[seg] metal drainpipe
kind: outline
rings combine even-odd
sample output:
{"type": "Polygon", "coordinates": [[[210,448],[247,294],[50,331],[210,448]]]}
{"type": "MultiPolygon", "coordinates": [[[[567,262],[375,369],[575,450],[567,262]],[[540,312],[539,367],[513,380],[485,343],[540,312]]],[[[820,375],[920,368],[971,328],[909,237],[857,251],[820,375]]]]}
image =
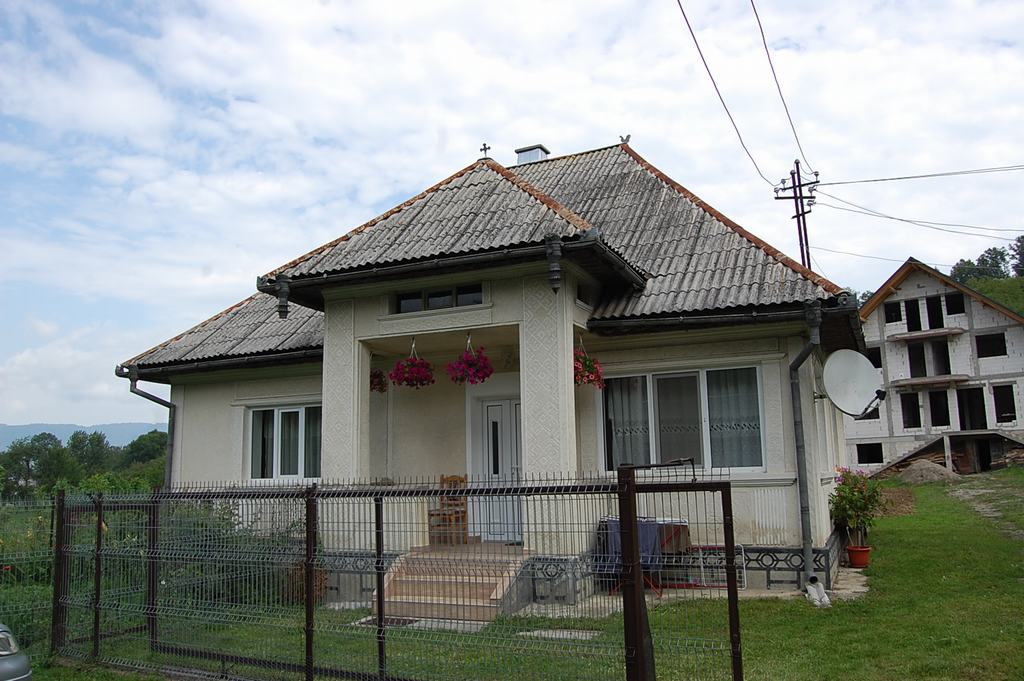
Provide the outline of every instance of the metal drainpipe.
{"type": "Polygon", "coordinates": [[[137,369],[118,366],[115,370],[115,375],[122,378],[128,378],[130,382],[130,392],[167,408],[168,412],[168,425],[167,458],[165,469],[164,487],[171,487],[171,477],[174,448],[174,436],[176,407],[174,403],[142,390],[137,387],[138,376],[137,369]]]}
{"type": "Polygon", "coordinates": [[[805,305],[806,319],[810,332],[810,339],[789,366],[796,454],[797,473],[804,572],[804,584],[814,573],[811,519],[810,521],[808,470],[806,452],[799,373],[799,369],[820,342],[821,306],[819,301],[805,305]]]}

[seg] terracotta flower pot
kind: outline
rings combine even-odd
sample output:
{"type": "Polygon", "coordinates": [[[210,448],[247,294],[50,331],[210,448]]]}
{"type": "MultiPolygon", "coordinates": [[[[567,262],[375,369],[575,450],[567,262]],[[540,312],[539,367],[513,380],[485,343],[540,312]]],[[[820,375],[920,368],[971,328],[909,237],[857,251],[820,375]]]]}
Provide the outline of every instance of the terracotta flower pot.
{"type": "Polygon", "coordinates": [[[854,546],[852,545],[847,547],[848,556],[850,567],[855,568],[864,568],[869,566],[870,562],[870,558],[871,546],[854,546]]]}

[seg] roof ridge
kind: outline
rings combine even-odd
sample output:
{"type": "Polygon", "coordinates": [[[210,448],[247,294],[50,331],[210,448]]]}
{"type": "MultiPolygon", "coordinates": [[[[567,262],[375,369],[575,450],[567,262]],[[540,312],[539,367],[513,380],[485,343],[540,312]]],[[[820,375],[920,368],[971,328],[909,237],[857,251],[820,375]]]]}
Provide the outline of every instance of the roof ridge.
{"type": "Polygon", "coordinates": [[[599,152],[621,146],[620,144],[613,144],[592,149],[570,153],[552,157],[506,166],[509,169],[555,161],[563,160],[578,156],[599,152]]]}
{"type": "Polygon", "coordinates": [[[730,229],[749,241],[771,257],[813,283],[820,286],[830,293],[837,294],[845,289],[821,275],[798,263],[781,251],[747,230],[654,166],[641,156],[626,143],[617,145],[644,169],[672,188],[730,229]]]}
{"type": "Polygon", "coordinates": [[[593,227],[588,221],[552,197],[496,161],[487,157],[486,159],[481,159],[482,163],[521,190],[553,211],[560,217],[581,231],[590,231],[593,227]]]}
{"type": "MultiPolygon", "coordinates": [[[[143,358],[148,355],[160,350],[192,333],[201,329],[205,326],[222,318],[254,300],[258,296],[267,294],[257,292],[215,314],[207,319],[196,324],[185,331],[121,363],[120,366],[130,366],[136,364],[143,358]]],[[[210,337],[208,336],[194,346],[197,347],[210,337]]]]}
{"type": "Polygon", "coordinates": [[[429,195],[481,165],[484,159],[479,159],[409,199],[338,237],[268,272],[264,277],[271,278],[283,271],[290,269],[316,256],[321,254],[356,235],[362,233],[395,214],[402,211],[429,195]]]}

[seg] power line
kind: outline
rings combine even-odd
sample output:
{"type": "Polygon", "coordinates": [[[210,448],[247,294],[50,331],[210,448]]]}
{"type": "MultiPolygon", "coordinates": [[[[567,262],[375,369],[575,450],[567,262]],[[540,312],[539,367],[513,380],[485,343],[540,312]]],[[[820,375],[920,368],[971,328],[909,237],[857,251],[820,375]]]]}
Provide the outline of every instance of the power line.
{"type": "MultiPolygon", "coordinates": [[[[898,217],[886,214],[846,200],[828,193],[820,191],[818,193],[853,207],[848,208],[818,201],[815,204],[838,210],[866,215],[873,217],[887,219],[923,227],[932,230],[1012,242],[1016,241],[1016,239],[993,235],[945,228],[929,222],[898,217]]],[[[978,228],[994,232],[995,228],[978,228]]]]}
{"type": "Polygon", "coordinates": [[[786,101],[783,94],[766,39],[763,27],[754,0],[751,0],[751,5],[758,25],[765,51],[775,84],[795,140],[801,156],[810,172],[814,172],[807,158],[798,135],[786,101]]]}
{"type": "Polygon", "coordinates": [[[956,176],[981,174],[1018,171],[1024,170],[1024,163],[1014,165],[932,173],[926,174],[852,180],[823,183],[819,186],[831,186],[855,184],[884,182],[956,176]]]}
{"type": "Polygon", "coordinates": [[[770,185],[778,186],[767,178],[756,162],[743,139],[739,129],[727,105],[707,62],[696,36],[683,7],[681,0],[677,0],[677,4],[681,12],[699,55],[721,103],[729,119],[743,149],[758,173],[762,179],[770,185]]]}
{"type": "MultiPolygon", "coordinates": [[[[831,253],[883,261],[903,263],[907,260],[899,259],[863,254],[855,253],[818,246],[815,249],[831,253]]],[[[979,270],[1004,273],[1006,271],[996,267],[987,267],[973,266],[969,268],[971,271],[979,270]]],[[[943,267],[952,268],[954,265],[940,263],[926,262],[926,264],[936,267],[943,267]]]]}

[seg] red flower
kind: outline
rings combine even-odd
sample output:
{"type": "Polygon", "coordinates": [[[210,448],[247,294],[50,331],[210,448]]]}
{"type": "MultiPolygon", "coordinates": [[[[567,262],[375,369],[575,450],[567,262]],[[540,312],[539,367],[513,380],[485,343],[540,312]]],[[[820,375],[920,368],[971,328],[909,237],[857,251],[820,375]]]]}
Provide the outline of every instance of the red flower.
{"type": "Polygon", "coordinates": [[[602,368],[599,361],[588,356],[584,350],[580,349],[574,349],[574,381],[578,385],[592,384],[599,389],[603,389],[605,385],[602,368]]]}
{"type": "Polygon", "coordinates": [[[490,360],[484,352],[484,348],[480,347],[475,351],[470,348],[464,351],[462,357],[448,364],[446,370],[453,382],[460,385],[465,383],[476,384],[482,383],[494,373],[494,369],[490,360]]]}
{"type": "Polygon", "coordinates": [[[397,385],[402,385],[416,389],[435,383],[432,365],[427,360],[412,356],[396,362],[394,369],[389,374],[390,380],[397,385]]]}

